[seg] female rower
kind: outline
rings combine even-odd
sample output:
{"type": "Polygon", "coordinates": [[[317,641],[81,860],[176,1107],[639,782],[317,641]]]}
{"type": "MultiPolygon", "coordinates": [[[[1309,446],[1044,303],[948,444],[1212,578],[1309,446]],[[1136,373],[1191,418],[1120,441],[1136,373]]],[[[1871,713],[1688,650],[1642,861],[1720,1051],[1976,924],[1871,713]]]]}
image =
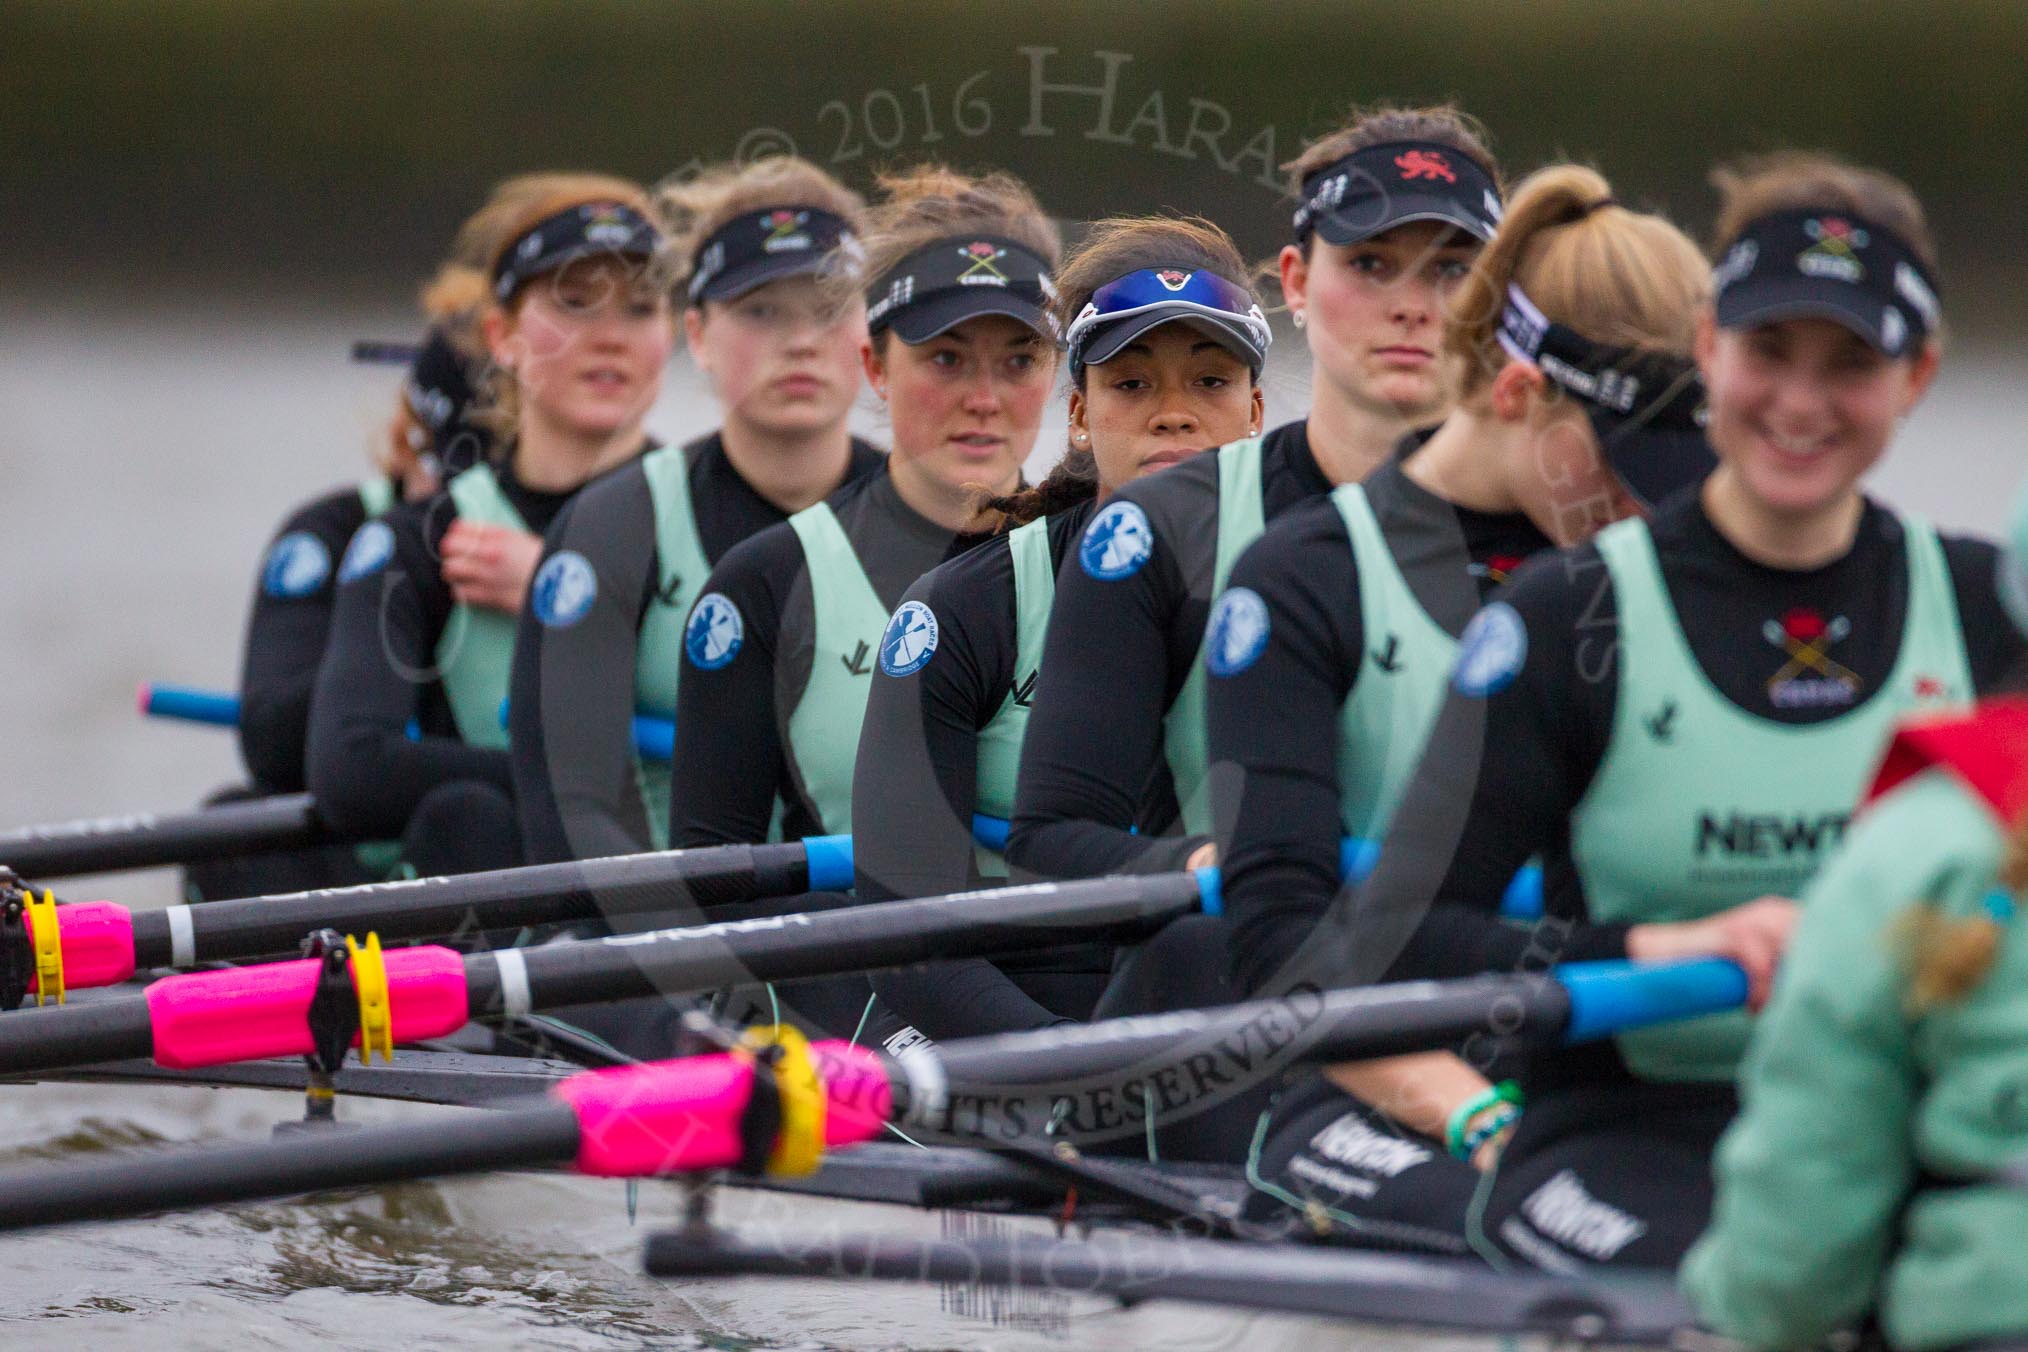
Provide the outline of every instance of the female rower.
{"type": "MultiPolygon", "coordinates": [[[[1062,268],[1054,310],[1068,343],[1070,449],[1040,486],[992,502],[1016,528],[930,572],[912,587],[885,632],[871,689],[854,778],[856,893],[861,901],[956,892],[1008,873],[1000,856],[973,845],[974,812],[1005,820],[1013,808],[1015,772],[1058,568],[1095,509],[1123,485],[1211,447],[1259,433],[1264,408],[1259,378],[1270,336],[1258,299],[1246,284],[1246,266],[1226,233],[1205,221],[1149,218],[1101,221],[1062,268]]],[[[1030,1028],[1090,1016],[1111,968],[1111,948],[1093,943],[1001,963],[957,961],[876,976],[874,984],[888,1008],[934,1038],[950,1038],[1030,1028]]]]}
{"type": "Polygon", "coordinates": [[[486,267],[462,276],[484,299],[480,327],[497,371],[491,395],[502,423],[498,454],[452,478],[442,496],[396,509],[355,534],[341,563],[332,634],[314,690],[307,779],[323,813],[339,831],[403,839],[406,864],[427,874],[509,866],[522,862],[500,706],[505,697],[515,622],[547,526],[568,497],[590,479],[645,450],[642,422],[656,396],[674,338],[670,308],[652,268],[663,245],[644,192],[631,182],[592,175],[534,175],[506,181],[464,229],[486,267]]]}
{"type": "MultiPolygon", "coordinates": [[[[222,791],[206,801],[208,806],[303,790],[311,695],[330,627],[335,595],[335,563],[358,528],[400,502],[426,499],[440,487],[441,466],[454,456],[468,464],[482,453],[488,434],[470,420],[478,361],[469,350],[477,341],[464,314],[441,313],[411,363],[397,407],[376,454],[378,474],[299,506],[283,523],[263,556],[247,627],[240,687],[239,746],[252,783],[222,791]]],[[[327,847],[194,863],[184,870],[184,891],[193,900],[269,894],[374,881],[393,863],[386,848],[377,845],[327,847]]],[[[425,310],[443,308],[426,294],[425,310]]]]}
{"type": "MultiPolygon", "coordinates": [[[[1709,1324],[1752,1347],[1812,1346],[1875,1307],[1890,1346],[1914,1350],[2018,1342],[2028,1331],[2028,1279],[2019,1238],[2028,1224],[2028,1191],[1993,1176],[2028,1154],[2020,1069],[2028,1050],[2028,949],[2018,939],[2020,909],[2028,904],[2028,697],[1997,697],[1963,718],[1906,724],[1892,746],[1849,841],[1812,884],[1779,983],[1742,1066],[1742,1112],[1719,1146],[1713,1225],[1684,1263],[1684,1288],[1709,1324]]],[[[2017,624],[2028,634],[2028,495],[2014,520],[2008,596],[2017,624]]]]}
{"type": "MultiPolygon", "coordinates": [[[[1459,408],[1424,441],[1366,478],[1285,514],[1240,558],[1213,612],[1207,642],[1209,741],[1227,910],[1235,981],[1257,996],[1329,979],[1304,957],[1339,888],[1340,838],[1379,839],[1422,746],[1468,620],[1524,558],[1586,539],[1599,527],[1697,482],[1713,463],[1695,418],[1703,393],[1690,352],[1698,315],[1709,294],[1709,267],[1693,242],[1667,220],[1620,207],[1600,174],[1573,164],[1532,173],[1511,196],[1503,223],[1452,300],[1442,347],[1461,367],[1459,408]]],[[[1284,1091],[1263,1130],[1258,1209],[1295,1197],[1357,1239],[1385,1225],[1430,1225],[1441,1249],[1463,1250],[1463,1217],[1478,1175],[1444,1148],[1489,1161],[1487,1129],[1509,1118],[1477,1069],[1446,1053],[1335,1066],[1284,1091]]]]}
{"type": "Polygon", "coordinates": [[[305,786],[305,754],[312,687],[328,634],[335,595],[335,564],[359,526],[385,515],[396,503],[425,500],[441,487],[439,468],[456,445],[470,462],[484,448],[486,432],[471,422],[475,368],[483,364],[464,347],[477,342],[476,334],[459,333],[458,315],[442,315],[414,359],[377,457],[379,473],[355,486],[341,488],[298,508],[284,523],[264,557],[248,626],[241,682],[240,747],[258,787],[271,792],[300,792],[305,786]]]}
{"type": "Polygon", "coordinates": [[[1043,656],[1051,676],[1037,684],[1007,857],[1018,870],[1059,878],[1160,871],[1211,861],[1208,803],[1199,792],[1203,771],[1201,644],[1208,610],[1234,560],[1268,520],[1373,471],[1407,432],[1440,420],[1449,405],[1451,377],[1437,349],[1441,305],[1498,219],[1498,175],[1476,123],[1451,107],[1370,112],[1308,148],[1289,168],[1301,205],[1294,215],[1296,242],[1280,251],[1280,280],[1295,322],[1310,335],[1313,407],[1308,417],[1124,489],[1096,513],[1080,541],[1077,567],[1064,570],[1043,656]],[[1177,811],[1144,812],[1151,785],[1179,804],[1184,835],[1175,835],[1177,811]]]}
{"type": "Polygon", "coordinates": [[[1054,333],[1045,309],[1060,244],[1057,230],[1025,186],[1003,173],[975,179],[931,165],[880,182],[887,196],[871,213],[865,265],[870,343],[862,349],[867,377],[890,411],[892,446],[883,471],[852,481],[824,501],[732,548],[712,572],[687,622],[678,704],[670,841],[680,848],[850,832],[853,761],[868,688],[888,618],[909,586],[931,567],[985,539],[1000,519],[979,496],[1012,492],[1037,434],[1055,371],[1054,333]]]}
{"type": "MultiPolygon", "coordinates": [[[[1708,436],[1720,464],[1697,492],[1602,531],[1589,546],[1530,565],[1468,626],[1444,706],[1350,926],[1320,928],[1312,945],[1340,978],[1480,972],[1579,958],[1729,957],[1746,967],[1758,1007],[1794,920],[1793,900],[1840,836],[1894,722],[1909,711],[1961,702],[2008,670],[2023,644],[1999,612],[1991,545],[1952,539],[1866,499],[1858,486],[1930,383],[1940,358],[1932,244],[1917,200],[1894,178],[1825,157],[1789,153],[1722,172],[1714,310],[1700,318],[1696,350],[1708,391],[1708,436]],[[1548,918],[1532,929],[1504,924],[1496,912],[1502,887],[1531,854],[1542,857],[1548,918]]],[[[1731,1080],[1749,1023],[1739,1012],[1531,1057],[1523,1077],[1529,1100],[1485,1201],[1484,1234],[1509,1254],[1547,1268],[1590,1264],[1673,1265],[1706,1220],[1711,1147],[1736,1107],[1731,1080]]]]}
{"type": "Polygon", "coordinates": [[[674,285],[686,297],[685,334],[694,360],[711,382],[724,416],[720,429],[687,445],[658,448],[589,486],[558,513],[548,532],[531,599],[520,619],[512,674],[509,724],[516,799],[530,862],[610,856],[663,846],[669,821],[668,766],[637,758],[629,729],[636,711],[673,717],[681,665],[682,628],[711,568],[737,543],[880,468],[880,452],[850,436],[846,422],[859,386],[864,309],[855,290],[841,306],[822,274],[855,272],[863,202],[824,171],[798,158],[772,158],[713,170],[664,193],[660,202],[681,270],[674,285]]]}

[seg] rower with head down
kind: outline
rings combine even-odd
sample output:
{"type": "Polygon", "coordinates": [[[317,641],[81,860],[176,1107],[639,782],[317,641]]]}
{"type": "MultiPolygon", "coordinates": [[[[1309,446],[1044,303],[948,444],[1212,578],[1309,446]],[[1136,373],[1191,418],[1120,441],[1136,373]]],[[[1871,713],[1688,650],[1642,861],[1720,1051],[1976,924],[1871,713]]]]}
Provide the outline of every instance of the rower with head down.
{"type": "Polygon", "coordinates": [[[650,445],[642,431],[674,342],[674,325],[659,268],[664,243],[644,191],[627,181],[595,175],[543,174],[507,180],[462,230],[459,257],[441,280],[470,296],[493,367],[480,401],[496,442],[492,455],[451,478],[442,493],[364,524],[353,536],[340,563],[331,638],[318,676],[309,731],[308,783],[327,821],[341,832],[402,839],[407,863],[421,873],[446,873],[514,865],[522,861],[501,707],[507,692],[514,626],[541,548],[540,532],[585,482],[640,455],[650,445]]]}
{"type": "MultiPolygon", "coordinates": [[[[1041,650],[1058,572],[1092,516],[1122,486],[1214,447],[1259,432],[1263,408],[1260,377],[1271,335],[1240,255],[1223,231],[1200,219],[1124,218],[1099,222],[1063,264],[1054,309],[1068,348],[1070,446],[1039,486],[992,500],[1014,529],[930,572],[912,587],[885,632],[862,731],[854,782],[857,895],[862,901],[953,892],[1006,878],[1005,859],[972,839],[975,812],[1003,821],[1011,813],[1023,733],[1040,674],[1041,650]]],[[[1012,1031],[1091,1016],[1113,966],[1110,946],[1086,944],[999,963],[978,959],[881,974],[874,983],[887,1005],[922,1031],[940,1039],[1012,1031]]]]}
{"type": "MultiPolygon", "coordinates": [[[[1913,711],[1946,709],[1995,684],[2023,649],[1996,596],[1994,549],[1876,504],[1859,489],[1936,373],[1941,345],[1934,248],[1915,196],[1893,177],[1822,156],[1785,154],[1722,170],[1713,307],[1701,314],[1696,341],[1717,468],[1698,490],[1607,529],[1568,556],[1531,563],[1469,627],[1426,753],[1402,798],[1377,869],[1327,959],[1347,976],[1448,974],[1586,957],[1728,957],[1748,969],[1756,1007],[1765,998],[1804,887],[1839,841],[1896,721],[1913,711]],[[1502,884],[1525,858],[1541,854],[1549,919],[1536,931],[1506,925],[1494,911],[1502,884]]],[[[1622,1036],[1606,1046],[1531,1056],[1520,1079],[1529,1099],[1486,1202],[1484,1234],[1524,1263],[1670,1266],[1679,1259],[1709,1213],[1711,1148],[1737,1106],[1732,1079],[1751,1023],[1744,1013],[1622,1036]]]]}

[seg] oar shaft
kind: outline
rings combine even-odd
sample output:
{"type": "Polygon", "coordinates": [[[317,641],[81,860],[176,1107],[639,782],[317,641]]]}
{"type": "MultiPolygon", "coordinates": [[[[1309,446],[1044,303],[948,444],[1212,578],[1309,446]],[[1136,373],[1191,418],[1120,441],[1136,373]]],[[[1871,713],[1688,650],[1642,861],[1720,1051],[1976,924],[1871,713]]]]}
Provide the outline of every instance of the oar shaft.
{"type": "Polygon", "coordinates": [[[110,1220],[162,1211],[285,1196],[325,1189],[565,1162],[576,1156],[580,1137],[576,1113],[564,1102],[539,1102],[524,1108],[479,1111],[432,1119],[427,1126],[394,1133],[387,1130],[320,1130],[221,1150],[178,1150],[35,1171],[15,1170],[4,1176],[4,1228],[13,1229],[84,1220],[110,1220]]]}
{"type": "Polygon", "coordinates": [[[154,1045],[151,1011],[145,998],[124,997],[89,1003],[73,1002],[65,1005],[0,1014],[0,1066],[8,1073],[23,1073],[88,1065],[104,1061],[153,1057],[154,1045]]]}
{"type": "Polygon", "coordinates": [[[333,841],[308,794],[291,794],[180,813],[146,813],[37,826],[0,833],[0,862],[27,879],[38,880],[198,861],[240,854],[304,848],[333,841]]]}
{"type": "Polygon", "coordinates": [[[227,901],[133,915],[135,960],[138,967],[187,966],[206,961],[241,960],[293,952],[310,930],[327,927],[361,935],[374,930],[385,940],[445,937],[471,931],[649,914],[678,915],[730,903],[802,892],[811,885],[808,842],[665,852],[227,901]]]}
{"type": "Polygon", "coordinates": [[[1053,946],[1071,939],[1136,938],[1198,908],[1198,882],[1191,874],[1160,874],[1012,888],[793,914],[477,956],[467,961],[469,1004],[474,1013],[516,1012],[508,992],[525,987],[531,1009],[650,995],[690,993],[754,981],[783,981],[893,967],[942,958],[995,956],[1053,946]],[[515,970],[504,986],[499,973],[502,960],[515,970]]]}

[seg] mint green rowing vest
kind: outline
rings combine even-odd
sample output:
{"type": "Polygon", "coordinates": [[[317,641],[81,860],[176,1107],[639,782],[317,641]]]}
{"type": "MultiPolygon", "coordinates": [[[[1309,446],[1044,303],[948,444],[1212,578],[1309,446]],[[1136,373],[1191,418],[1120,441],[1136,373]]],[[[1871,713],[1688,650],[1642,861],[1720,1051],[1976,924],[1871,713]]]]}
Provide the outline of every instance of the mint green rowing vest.
{"type": "MultiPolygon", "coordinates": [[[[1046,518],[1039,518],[1015,529],[1006,537],[1013,567],[1016,649],[1013,686],[988,724],[979,732],[977,744],[975,810],[985,815],[1011,821],[1015,804],[1019,759],[1030,711],[1028,695],[1039,669],[1056,582],[1046,518]]],[[[1004,855],[975,846],[975,854],[982,877],[1008,877],[1004,855]]]]}
{"type": "MultiPolygon", "coordinates": [[[[675,715],[687,616],[710,570],[701,543],[690,496],[688,459],[681,446],[665,446],[643,456],[641,463],[650,494],[661,575],[652,580],[652,593],[639,628],[636,653],[635,710],[671,718],[675,715]]],[[[646,762],[635,756],[637,782],[647,811],[653,849],[666,849],[669,817],[671,766],[646,762]]]]}
{"type": "MultiPolygon", "coordinates": [[[[500,717],[501,703],[507,698],[516,627],[516,618],[494,610],[455,605],[435,648],[435,662],[461,738],[467,745],[504,749],[509,742],[500,717]]],[[[479,464],[458,474],[447,487],[461,519],[526,531],[528,526],[502,492],[491,465],[479,464]]]]}
{"type": "Polygon", "coordinates": [[[1357,839],[1380,840],[1418,762],[1447,690],[1447,679],[1460,644],[1434,620],[1414,594],[1389,547],[1362,486],[1354,482],[1335,489],[1330,496],[1345,522],[1356,567],[1365,644],[1353,689],[1340,713],[1338,768],[1342,825],[1346,834],[1357,839]]]}
{"type": "MultiPolygon", "coordinates": [[[[1903,517],[1909,575],[1907,609],[1895,664],[1885,683],[1844,715],[1807,725],[1782,724],[1739,709],[1709,682],[1681,631],[1646,524],[1634,519],[1608,527],[1595,540],[1612,578],[1618,606],[1618,688],[1614,723],[1602,762],[1571,818],[1571,851],[1594,920],[1629,923],[1694,921],[1764,895],[1796,896],[1837,845],[1898,720],[1912,712],[1969,702],[1973,687],[1947,564],[1933,528],[1919,519],[1903,517]]],[[[1751,1021],[1742,1011],[1625,1034],[1616,1040],[1629,1069],[1642,1078],[1661,1081],[1730,1081],[1747,1039],[1751,1021]]],[[[1771,620],[1770,643],[1787,642],[1798,669],[1821,670],[1832,644],[1796,644],[1771,620]]]]}
{"type": "Polygon", "coordinates": [[[379,476],[361,482],[358,488],[358,495],[367,519],[376,519],[386,514],[395,504],[395,487],[387,477],[379,476]]]}
{"type": "Polygon", "coordinates": [[[858,740],[873,669],[889,614],[871,584],[842,527],[827,504],[820,503],[788,518],[802,545],[814,612],[815,636],[808,682],[788,722],[787,750],[792,772],[819,816],[822,834],[845,834],[851,831],[851,792],[858,740]]]}
{"type": "MultiPolygon", "coordinates": [[[[1186,679],[1164,720],[1164,747],[1184,825],[1189,834],[1208,834],[1212,829],[1209,795],[1203,783],[1207,768],[1206,696],[1203,642],[1201,638],[1186,679]]],[[[1224,591],[1232,567],[1241,553],[1265,530],[1260,465],[1262,438],[1253,436],[1216,450],[1219,485],[1217,528],[1211,594],[1213,601],[1224,591]]]]}

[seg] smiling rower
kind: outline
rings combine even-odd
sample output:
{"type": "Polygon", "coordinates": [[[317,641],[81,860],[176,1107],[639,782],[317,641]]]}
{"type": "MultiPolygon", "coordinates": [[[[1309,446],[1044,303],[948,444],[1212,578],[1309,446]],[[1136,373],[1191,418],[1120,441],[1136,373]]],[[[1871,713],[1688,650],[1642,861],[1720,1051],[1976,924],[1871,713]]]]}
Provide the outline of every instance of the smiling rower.
{"type": "Polygon", "coordinates": [[[500,437],[495,455],[453,477],[440,495],[395,509],[355,532],[340,563],[331,637],[318,675],[309,728],[308,783],[323,814],[338,830],[403,841],[406,863],[425,875],[505,867],[523,862],[500,704],[507,695],[515,623],[541,548],[539,533],[582,485],[648,449],[642,424],[658,393],[675,334],[667,295],[655,271],[664,243],[643,190],[623,179],[568,174],[527,176],[502,183],[462,232],[481,265],[463,270],[481,309],[479,323],[495,372],[483,399],[500,437]]]}
{"type": "MultiPolygon", "coordinates": [[[[1996,550],[1987,542],[1941,538],[1927,522],[1883,508],[1859,489],[1935,376],[1942,348],[1934,247],[1916,197],[1891,176],[1818,155],[1783,154],[1721,171],[1714,306],[1700,317],[1697,341],[1717,468],[1699,490],[1601,532],[1589,546],[1532,563],[1468,627],[1442,711],[1347,935],[1324,959],[1345,977],[1420,976],[1511,969],[1557,959],[1725,956],[1746,967],[1757,1008],[1795,920],[1795,898],[1838,842],[1896,722],[1910,712],[1958,707],[2005,675],[2023,648],[1996,595],[1996,550]],[[1501,921],[1498,898],[1516,867],[1541,855],[1548,918],[1533,930],[1501,921]]],[[[1529,1103],[1501,1160],[1484,1211],[1484,1241],[1536,1266],[1674,1265],[1709,1213],[1711,1147],[1737,1107],[1732,1081],[1750,1020],[1739,1012],[1532,1056],[1520,1081],[1529,1103]]]]}

